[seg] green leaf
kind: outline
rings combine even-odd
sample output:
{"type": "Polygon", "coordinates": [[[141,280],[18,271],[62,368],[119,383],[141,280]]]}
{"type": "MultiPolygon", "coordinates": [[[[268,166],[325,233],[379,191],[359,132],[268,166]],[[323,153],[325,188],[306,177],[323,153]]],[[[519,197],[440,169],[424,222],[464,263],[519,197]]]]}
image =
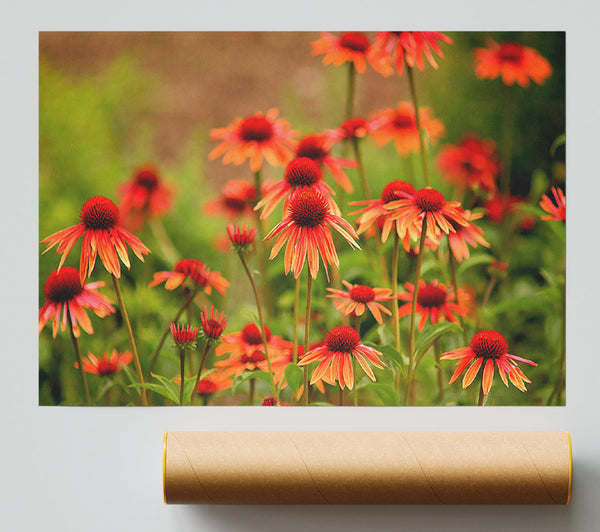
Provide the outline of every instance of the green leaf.
{"type": "Polygon", "coordinates": [[[179,405],[179,396],[172,393],[171,391],[160,384],[154,383],[134,383],[129,386],[138,390],[142,388],[148,389],[154,392],[167,398],[173,402],[177,405],[179,405]]]}
{"type": "Polygon", "coordinates": [[[292,392],[293,395],[296,395],[299,389],[303,382],[303,370],[293,363],[291,363],[286,366],[285,371],[285,379],[292,392]]]}
{"type": "Polygon", "coordinates": [[[375,382],[376,383],[370,382],[365,388],[365,389],[374,391],[380,398],[384,405],[396,405],[400,404],[400,398],[398,393],[392,385],[388,384],[375,382]]]}
{"type": "Polygon", "coordinates": [[[399,351],[396,350],[394,346],[390,345],[379,346],[371,342],[364,342],[364,344],[377,350],[383,354],[396,366],[401,370],[402,374],[404,374],[404,367],[406,366],[407,362],[399,351]]]}
{"type": "MultiPolygon", "coordinates": [[[[138,383],[137,376],[135,375],[130,367],[126,365],[127,366],[123,366],[123,373],[125,374],[130,385],[138,383]]],[[[139,398],[141,396],[141,392],[139,388],[134,388],[137,393],[139,398]]],[[[128,385],[127,390],[129,387],[128,385]]]]}
{"type": "Polygon", "coordinates": [[[557,148],[565,144],[566,144],[566,134],[563,133],[556,138],[552,144],[550,148],[550,154],[552,158],[555,156],[555,151],[556,153],[557,148]]]}
{"type": "Polygon", "coordinates": [[[439,324],[432,325],[422,332],[418,337],[415,344],[415,352],[414,356],[418,360],[420,356],[426,352],[434,341],[442,335],[454,332],[461,332],[462,330],[461,326],[455,323],[437,323],[439,324]]]}
{"type": "Polygon", "coordinates": [[[501,302],[493,307],[489,307],[485,310],[488,317],[496,316],[508,312],[515,312],[535,310],[541,311],[547,309],[547,302],[541,300],[536,296],[531,296],[527,297],[521,297],[501,302]]]}
{"type": "Polygon", "coordinates": [[[271,373],[264,371],[246,371],[234,379],[232,386],[232,395],[235,395],[238,387],[245,382],[250,379],[260,379],[266,382],[271,386],[271,373]]]}
{"type": "MultiPolygon", "coordinates": [[[[158,380],[162,385],[177,397],[179,397],[179,385],[177,385],[172,381],[163,376],[158,374],[152,373],[151,376],[158,380]]],[[[185,387],[185,380],[184,385],[185,387]]]]}
{"type": "Polygon", "coordinates": [[[457,275],[462,276],[467,271],[475,267],[483,265],[487,265],[491,264],[492,260],[492,256],[485,254],[472,255],[468,260],[461,263],[457,270],[457,275]]]}
{"type": "Polygon", "coordinates": [[[195,376],[190,378],[186,378],[184,382],[184,404],[191,404],[191,400],[194,390],[194,386],[196,378],[195,376]]]}

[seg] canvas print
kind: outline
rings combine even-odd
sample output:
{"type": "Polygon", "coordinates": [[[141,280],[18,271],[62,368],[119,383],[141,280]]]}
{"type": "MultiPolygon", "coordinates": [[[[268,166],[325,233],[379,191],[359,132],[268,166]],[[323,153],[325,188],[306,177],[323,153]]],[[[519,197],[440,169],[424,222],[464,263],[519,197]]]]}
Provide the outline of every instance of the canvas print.
{"type": "Polygon", "coordinates": [[[566,218],[565,33],[559,32],[338,32],[43,32],[39,34],[39,405],[268,406],[565,405],[565,222],[566,218]]]}

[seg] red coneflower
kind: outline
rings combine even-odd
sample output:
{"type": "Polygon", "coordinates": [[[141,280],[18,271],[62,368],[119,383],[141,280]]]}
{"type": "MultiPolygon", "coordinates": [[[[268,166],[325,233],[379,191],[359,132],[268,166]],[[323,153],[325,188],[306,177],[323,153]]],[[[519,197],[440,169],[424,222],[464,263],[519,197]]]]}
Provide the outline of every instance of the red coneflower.
{"type": "Polygon", "coordinates": [[[99,255],[103,265],[115,278],[119,278],[121,274],[119,258],[129,270],[130,264],[126,245],[128,245],[138,258],[144,263],[143,255],[150,253],[149,249],[136,237],[118,225],[119,219],[119,209],[111,200],[102,196],[96,196],[87,200],[82,207],[80,215],[80,223],[53,234],[40,242],[47,245],[44,254],[58,244],[57,253],[62,255],[58,269],[60,270],[67,256],[78,238],[83,237],[80,268],[80,278],[82,283],[86,276],[90,276],[94,267],[97,255],[99,255]]]}
{"type": "Polygon", "coordinates": [[[335,66],[339,66],[346,62],[351,62],[359,73],[364,73],[366,70],[366,65],[367,59],[375,70],[385,75],[391,74],[392,70],[389,64],[389,60],[386,61],[385,55],[381,53],[373,53],[371,49],[371,43],[368,37],[364,33],[356,32],[347,32],[342,34],[338,37],[328,32],[320,32],[321,38],[311,43],[313,56],[324,54],[323,63],[325,65],[333,64],[335,66]]]}
{"type": "Polygon", "coordinates": [[[500,169],[500,164],[496,154],[494,141],[487,139],[482,139],[472,133],[464,136],[458,144],[446,146],[441,149],[437,157],[437,164],[443,176],[450,182],[455,184],[462,189],[469,188],[476,191],[480,189],[487,193],[496,193],[496,182],[500,169]]]}
{"type": "Polygon", "coordinates": [[[342,391],[346,386],[351,390],[354,386],[354,374],[352,364],[352,356],[356,359],[369,378],[375,382],[375,376],[368,363],[369,362],[377,368],[385,368],[385,363],[380,359],[381,353],[376,350],[361,343],[361,339],[359,333],[351,327],[341,326],[331,329],[327,334],[324,345],[315,348],[307,352],[298,364],[303,366],[316,361],[320,362],[312,374],[311,385],[325,378],[332,382],[338,381],[342,391]]]}
{"type": "Polygon", "coordinates": [[[392,290],[381,288],[373,288],[363,285],[354,285],[344,280],[342,282],[348,291],[330,288],[326,288],[331,293],[326,296],[337,300],[333,302],[337,309],[347,315],[362,316],[367,308],[372,313],[378,323],[383,324],[382,312],[391,316],[391,312],[384,306],[379,303],[379,301],[387,301],[393,299],[392,290]]]}
{"type": "Polygon", "coordinates": [[[348,140],[352,141],[364,138],[370,132],[371,126],[365,119],[358,117],[343,121],[339,128],[327,131],[330,136],[335,138],[337,142],[344,140],[348,140]]]}
{"type": "Polygon", "coordinates": [[[60,323],[62,332],[66,330],[68,315],[72,323],[72,330],[75,337],[80,337],[79,324],[89,335],[94,333],[90,319],[85,310],[90,309],[101,318],[115,312],[110,300],[96,290],[104,286],[105,282],[97,282],[83,285],[80,278],[80,274],[77,269],[67,266],[48,275],[44,288],[46,301],[39,311],[39,334],[48,321],[52,320],[53,337],[57,336],[58,328],[60,323]]]}
{"type": "MultiPolygon", "coordinates": [[[[127,351],[120,354],[115,348],[109,356],[105,351],[101,358],[97,358],[90,352],[88,352],[88,358],[82,358],[83,368],[85,372],[98,375],[102,377],[109,377],[122,370],[124,366],[128,365],[132,360],[133,356],[131,352],[127,351]]],[[[80,367],[76,361],[75,368],[80,367]]]]}
{"type": "Polygon", "coordinates": [[[508,343],[500,333],[490,330],[479,331],[473,338],[470,345],[443,354],[440,360],[458,360],[455,371],[449,382],[451,384],[456,381],[460,374],[470,365],[463,378],[462,385],[464,389],[473,382],[480,368],[484,366],[482,381],[482,390],[484,395],[488,395],[493,381],[495,364],[502,380],[507,388],[509,379],[520,391],[526,391],[525,383],[531,383],[515,362],[520,362],[537,367],[537,363],[508,353],[508,343]]]}
{"type": "MultiPolygon", "coordinates": [[[[440,283],[436,280],[428,283],[421,279],[418,284],[416,311],[420,316],[418,327],[420,332],[429,318],[432,324],[438,323],[442,319],[456,323],[458,322],[458,316],[466,316],[468,309],[456,303],[456,298],[452,288],[440,283]]],[[[398,295],[398,299],[407,303],[399,308],[398,314],[400,318],[410,314],[412,310],[412,303],[414,292],[414,285],[406,281],[404,286],[408,290],[398,295]]]]}
{"type": "MultiPolygon", "coordinates": [[[[207,201],[204,205],[204,212],[209,215],[220,214],[224,215],[229,219],[235,220],[243,216],[252,216],[254,207],[257,200],[257,193],[256,186],[245,180],[230,180],[226,184],[221,193],[220,197],[216,199],[207,201]]],[[[267,188],[266,184],[262,186],[263,195],[267,188]]]]}
{"type": "Polygon", "coordinates": [[[218,340],[226,327],[227,321],[223,311],[219,316],[215,308],[211,306],[210,316],[206,307],[204,309],[200,316],[202,327],[202,335],[208,340],[214,341],[218,340]]]}
{"type": "Polygon", "coordinates": [[[230,223],[226,228],[229,238],[236,251],[246,251],[250,245],[254,243],[254,240],[258,231],[256,227],[247,227],[243,224],[234,226],[230,223]]]}
{"type": "Polygon", "coordinates": [[[516,83],[525,88],[529,86],[531,80],[540,85],[544,83],[552,74],[552,68],[549,62],[536,50],[514,42],[508,42],[498,43],[491,41],[488,48],[478,48],[474,50],[475,66],[475,75],[481,79],[494,79],[500,77],[505,85],[512,85],[516,83]]]}
{"type": "Polygon", "coordinates": [[[194,327],[190,325],[186,325],[171,323],[170,328],[171,333],[176,346],[180,349],[189,349],[191,350],[196,348],[196,340],[199,331],[199,327],[194,327]]]}
{"type": "Polygon", "coordinates": [[[269,188],[262,200],[256,205],[255,210],[264,209],[259,218],[263,219],[270,215],[280,202],[285,198],[284,207],[284,212],[287,211],[289,203],[297,192],[309,189],[314,189],[328,199],[331,209],[334,213],[339,215],[340,211],[337,205],[331,196],[336,194],[332,188],[322,180],[322,173],[320,167],[313,159],[306,157],[297,157],[287,164],[284,174],[284,178],[269,188]]]}
{"type": "Polygon", "coordinates": [[[459,263],[464,259],[468,259],[470,256],[468,245],[476,248],[478,244],[489,248],[490,244],[483,238],[483,230],[470,222],[482,217],[483,213],[474,214],[469,210],[463,211],[464,219],[469,223],[466,225],[462,225],[453,222],[454,232],[448,233],[448,240],[450,249],[459,263]]]}
{"type": "Polygon", "coordinates": [[[187,288],[196,288],[203,289],[207,295],[211,294],[213,288],[223,295],[231,284],[218,272],[211,272],[209,268],[200,261],[195,259],[183,259],[177,262],[172,272],[158,272],[153,275],[153,280],[148,284],[151,288],[165,281],[165,288],[169,290],[173,290],[181,285],[187,288]]]}
{"type": "MultiPolygon", "coordinates": [[[[418,152],[420,148],[419,131],[417,124],[414,107],[410,102],[400,102],[396,108],[387,108],[373,113],[370,124],[372,137],[377,145],[382,146],[394,140],[396,149],[403,157],[413,152],[418,152]]],[[[434,118],[431,109],[427,107],[419,107],[420,123],[431,144],[435,144],[445,132],[444,124],[439,120],[434,118]]]]}
{"type": "Polygon", "coordinates": [[[308,256],[308,265],[312,278],[316,279],[318,272],[320,255],[328,278],[327,264],[339,266],[339,261],[332,238],[331,227],[339,232],[352,247],[361,249],[356,241],[358,237],[350,224],[342,218],[330,212],[328,200],[317,192],[309,189],[303,190],[296,194],[290,203],[287,215],[264,239],[277,237],[269,258],[273,259],[287,241],[285,256],[285,270],[286,276],[292,268],[295,278],[298,278],[308,256]]]}
{"type": "Polygon", "coordinates": [[[133,230],[139,229],[147,219],[161,217],[172,207],[171,194],[171,189],[160,181],[158,170],[153,165],[145,165],[139,167],[135,170],[131,181],[121,186],[119,192],[121,197],[120,208],[123,225],[133,230]]]}
{"type": "Polygon", "coordinates": [[[554,199],[554,204],[547,194],[542,195],[542,199],[539,204],[543,210],[549,214],[547,215],[541,216],[541,220],[550,221],[565,221],[566,217],[566,199],[564,193],[560,188],[552,187],[552,192],[554,199]]]}
{"type": "Polygon", "coordinates": [[[223,155],[223,164],[231,163],[238,165],[249,159],[252,172],[258,172],[262,165],[264,157],[272,166],[283,166],[291,159],[293,152],[293,139],[298,133],[290,129],[290,124],[285,120],[277,118],[279,111],[273,108],[267,111],[266,115],[260,112],[245,118],[236,118],[232,124],[223,128],[212,129],[210,133],[211,139],[223,141],[208,154],[211,161],[223,155]]]}
{"type": "MultiPolygon", "coordinates": [[[[373,53],[383,52],[391,57],[396,67],[398,73],[400,76],[403,72],[405,62],[411,67],[417,66],[422,71],[425,66],[425,62],[425,57],[434,69],[438,68],[433,55],[432,50],[442,58],[444,57],[443,53],[437,41],[444,42],[448,44],[452,44],[452,39],[445,35],[438,32],[424,31],[419,32],[413,31],[397,31],[395,32],[380,32],[375,35],[374,42],[372,47],[373,53]]],[[[386,75],[384,70],[382,74],[386,75]]]]}
{"type": "Polygon", "coordinates": [[[382,221],[381,234],[381,239],[384,244],[395,224],[399,238],[404,238],[406,235],[406,231],[401,232],[397,220],[389,218],[392,211],[386,208],[389,203],[405,197],[414,195],[415,191],[414,187],[409,183],[399,180],[395,180],[388,183],[384,188],[379,199],[375,200],[365,201],[351,202],[350,205],[367,205],[364,207],[349,214],[351,215],[360,214],[357,222],[359,225],[357,232],[360,235],[369,229],[373,223],[382,221]]]}
{"type": "Polygon", "coordinates": [[[218,372],[214,372],[199,381],[197,388],[197,393],[205,398],[219,391],[231,388],[232,384],[232,380],[222,375],[218,372]]]}
{"type": "Polygon", "coordinates": [[[334,179],[346,192],[351,193],[353,190],[353,186],[348,177],[343,170],[343,168],[354,168],[358,165],[355,160],[338,157],[331,154],[331,149],[337,140],[336,136],[328,132],[320,134],[314,134],[305,136],[298,142],[295,152],[297,157],[308,157],[318,164],[326,167],[334,179]]]}

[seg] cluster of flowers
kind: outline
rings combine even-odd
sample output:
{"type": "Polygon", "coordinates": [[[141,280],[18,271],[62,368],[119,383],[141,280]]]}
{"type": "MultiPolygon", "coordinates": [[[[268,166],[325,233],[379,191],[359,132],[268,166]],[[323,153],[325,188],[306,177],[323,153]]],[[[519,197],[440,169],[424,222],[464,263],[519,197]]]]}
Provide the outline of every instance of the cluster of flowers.
{"type": "MultiPolygon", "coordinates": [[[[357,363],[373,382],[377,379],[372,367],[387,371],[388,366],[379,347],[368,345],[361,338],[361,318],[369,312],[379,325],[391,316],[397,353],[406,353],[405,402],[410,399],[412,380],[419,361],[414,355],[415,326],[421,332],[429,320],[433,324],[443,321],[463,324],[473,305],[473,294],[457,285],[455,276],[448,282],[420,279],[421,258],[425,252],[448,250],[449,268],[470,258],[470,248],[491,247],[476,221],[484,216],[499,224],[520,200],[499,191],[497,182],[502,166],[493,141],[469,133],[457,144],[439,150],[437,168],[462,198],[467,190],[479,199],[484,211],[471,210],[458,201],[449,201],[427,182],[425,139],[435,145],[444,133],[444,127],[429,108],[411,102],[401,102],[395,107],[374,112],[368,119],[352,116],[350,104],[347,118],[338,128],[301,137],[274,109],[235,120],[230,126],[211,130],[211,138],[219,142],[208,157],[239,165],[247,161],[257,181],[233,180],[226,183],[219,198],[204,204],[205,213],[226,215],[232,223],[226,227],[230,245],[239,256],[254,292],[259,320],[225,335],[227,319],[212,306],[200,313],[201,326],[176,324],[200,292],[209,297],[213,289],[224,297],[230,282],[196,258],[179,260],[171,271],[154,272],[150,288],[163,283],[167,290],[183,289],[183,305],[166,331],[150,361],[152,370],[169,330],[180,355],[180,375],[171,379],[180,385],[179,404],[183,404],[186,378],[195,380],[192,390],[205,399],[229,387],[246,372],[265,373],[273,392],[262,404],[282,404],[279,395],[293,375],[290,366],[304,368],[304,383],[292,388],[292,402],[308,397],[313,384],[323,393],[323,383],[340,388],[357,389],[357,363]],[[373,239],[378,249],[394,236],[391,287],[368,286],[343,280],[327,290],[344,323],[329,330],[319,343],[310,343],[312,281],[317,280],[321,263],[329,282],[329,267],[340,267],[336,243],[342,239],[353,249],[360,250],[360,238],[373,239]],[[266,323],[260,296],[246,258],[253,249],[262,254],[255,237],[261,234],[260,245],[272,241],[269,259],[274,260],[284,248],[284,272],[294,274],[297,294],[300,276],[307,264],[307,294],[304,345],[297,342],[298,318],[294,323],[294,341],[274,335],[266,323]],[[422,151],[426,183],[421,189],[403,180],[393,180],[373,199],[360,156],[360,141],[369,135],[379,147],[392,142],[400,155],[422,151]],[[343,216],[347,206],[336,203],[334,189],[325,180],[326,169],[342,191],[350,193],[355,188],[346,171],[355,167],[361,177],[365,200],[351,202],[356,228],[343,216]],[[417,260],[414,283],[404,282],[404,291],[398,288],[398,244],[417,260]],[[185,356],[195,350],[200,336],[205,343],[197,374],[186,377],[185,356]],[[265,162],[284,168],[282,180],[262,183],[259,175],[265,162]],[[408,315],[411,319],[407,350],[400,345],[399,320],[408,315]],[[341,142],[353,147],[354,159],[333,155],[334,147],[341,142]],[[267,233],[262,226],[282,205],[283,218],[267,233]],[[206,356],[214,344],[217,361],[204,375],[206,356]],[[240,224],[241,219],[251,219],[256,226],[240,224]]],[[[81,207],[80,223],[41,240],[62,255],[58,268],[45,284],[46,303],[39,312],[40,333],[49,320],[54,334],[69,325],[78,358],[75,366],[86,372],[108,377],[136,359],[139,384],[147,387],[118,285],[121,261],[129,269],[127,244],[141,261],[150,250],[126,228],[137,230],[147,221],[158,219],[172,208],[171,191],[154,167],[140,166],[130,182],[121,188],[121,208],[105,197],[92,197],[81,207]],[[81,329],[94,333],[86,308],[102,318],[116,311],[113,302],[98,292],[104,282],[83,283],[92,274],[97,256],[111,275],[130,337],[131,351],[81,359],[76,342],[81,329]],[[83,238],[79,270],[62,265],[77,240],[83,238]]],[[[437,32],[380,32],[372,40],[363,33],[324,34],[313,45],[313,55],[324,55],[324,64],[349,65],[351,75],[364,72],[367,64],[384,76],[407,73],[412,83],[415,68],[423,70],[426,62],[437,69],[434,53],[443,58],[440,43],[452,44],[451,38],[437,32]]],[[[495,367],[506,387],[509,381],[522,392],[529,381],[516,362],[536,366],[534,362],[509,353],[508,341],[498,331],[484,330],[475,333],[469,345],[444,353],[438,360],[458,360],[450,385],[464,372],[463,389],[472,383],[482,368],[480,403],[490,393],[495,367]]],[[[505,85],[542,83],[552,74],[550,64],[535,50],[509,42],[475,50],[475,74],[482,79],[501,77],[505,85]]],[[[540,219],[565,221],[565,197],[561,189],[552,188],[553,200],[545,194],[539,204],[547,214],[540,219]]],[[[250,400],[253,404],[254,380],[250,380],[250,400]]],[[[494,260],[493,266],[504,271],[507,266],[494,260]]],[[[299,315],[298,295],[293,316],[299,315]]],[[[382,265],[382,280],[387,278],[387,269],[382,265]]]]}

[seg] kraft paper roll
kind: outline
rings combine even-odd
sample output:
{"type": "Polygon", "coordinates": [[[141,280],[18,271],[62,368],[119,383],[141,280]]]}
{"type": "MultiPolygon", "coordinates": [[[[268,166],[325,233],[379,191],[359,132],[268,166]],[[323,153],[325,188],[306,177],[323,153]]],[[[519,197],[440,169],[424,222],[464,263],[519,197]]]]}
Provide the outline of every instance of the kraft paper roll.
{"type": "Polygon", "coordinates": [[[568,504],[570,500],[572,469],[570,435],[566,432],[167,432],[164,438],[163,467],[164,498],[166,504],[568,504]]]}

